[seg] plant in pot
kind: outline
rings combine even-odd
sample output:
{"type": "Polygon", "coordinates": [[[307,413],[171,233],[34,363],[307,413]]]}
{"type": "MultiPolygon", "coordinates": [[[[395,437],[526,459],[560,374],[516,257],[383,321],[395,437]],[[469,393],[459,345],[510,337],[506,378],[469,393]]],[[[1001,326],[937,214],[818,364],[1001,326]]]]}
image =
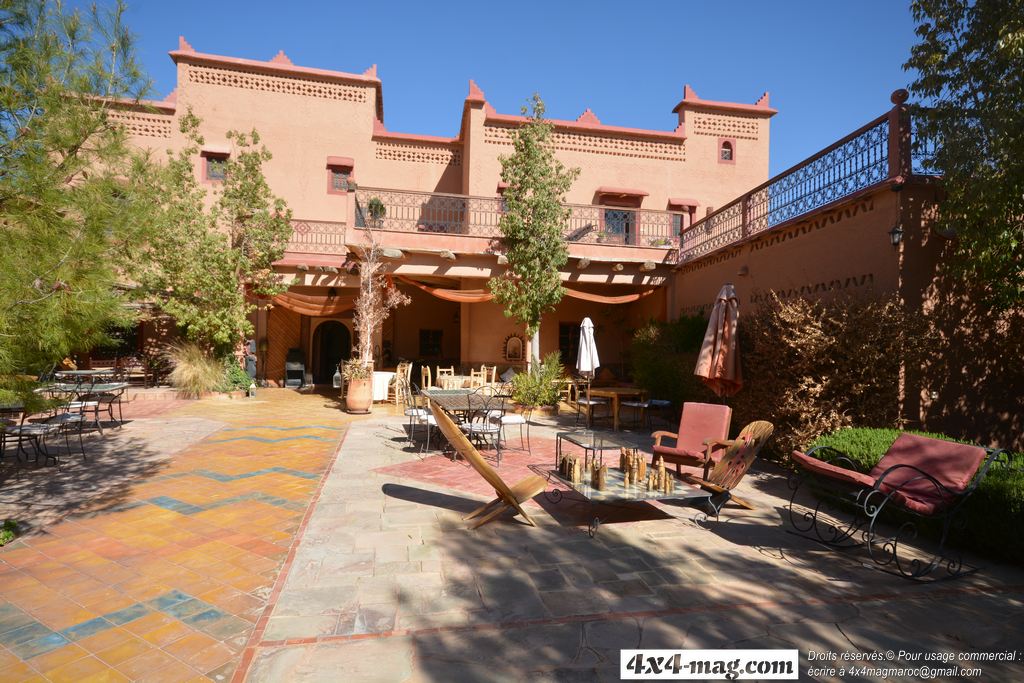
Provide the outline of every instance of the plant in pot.
{"type": "Polygon", "coordinates": [[[359,294],[355,302],[354,324],[356,329],[358,342],[358,354],[356,358],[346,363],[343,370],[346,380],[346,407],[349,412],[368,413],[372,406],[372,374],[374,366],[374,336],[394,308],[409,303],[410,298],[397,289],[386,274],[382,250],[373,231],[381,229],[386,208],[380,198],[374,197],[369,200],[366,209],[367,224],[364,230],[364,242],[359,253],[359,294]]]}
{"type": "Polygon", "coordinates": [[[540,364],[535,364],[526,372],[515,375],[512,379],[512,397],[515,402],[528,409],[544,409],[553,414],[557,414],[563,371],[559,352],[555,351],[546,355],[540,364]]]}

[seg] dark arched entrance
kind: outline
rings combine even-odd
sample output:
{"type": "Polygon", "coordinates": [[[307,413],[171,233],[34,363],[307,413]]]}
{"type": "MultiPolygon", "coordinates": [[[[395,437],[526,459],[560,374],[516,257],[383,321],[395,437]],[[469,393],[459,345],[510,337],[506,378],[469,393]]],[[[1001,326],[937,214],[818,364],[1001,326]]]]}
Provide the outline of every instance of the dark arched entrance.
{"type": "Polygon", "coordinates": [[[313,339],[313,356],[316,362],[314,370],[314,384],[331,384],[336,367],[341,361],[349,358],[351,354],[351,336],[347,326],[337,321],[326,321],[315,328],[313,339]]]}

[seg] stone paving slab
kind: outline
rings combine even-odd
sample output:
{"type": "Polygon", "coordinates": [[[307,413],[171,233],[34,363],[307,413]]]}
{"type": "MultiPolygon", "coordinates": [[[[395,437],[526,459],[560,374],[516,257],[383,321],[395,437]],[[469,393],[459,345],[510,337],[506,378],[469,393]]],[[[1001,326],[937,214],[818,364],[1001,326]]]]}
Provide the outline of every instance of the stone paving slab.
{"type": "MultiPolygon", "coordinates": [[[[265,631],[254,633],[245,667],[246,680],[460,681],[543,680],[617,680],[620,648],[767,647],[800,649],[804,668],[808,648],[868,651],[900,647],[922,650],[987,650],[1024,644],[1024,570],[991,563],[980,573],[952,582],[917,585],[867,567],[857,553],[837,553],[785,532],[784,507],[787,492],[782,474],[768,465],[747,476],[742,491],[758,508],[752,512],[729,508],[719,521],[707,521],[692,507],[655,503],[656,514],[621,513],[621,518],[602,525],[594,539],[586,534],[590,506],[564,499],[556,505],[537,497],[536,529],[509,515],[473,531],[460,518],[490,496],[469,478],[464,462],[440,462],[404,443],[401,419],[376,419],[352,424],[295,551],[295,561],[278,582],[278,595],[265,612],[265,631]],[[416,479],[417,463],[430,459],[427,476],[416,479]]],[[[1020,679],[1019,665],[985,664],[990,680],[1020,679]]],[[[553,429],[533,431],[536,459],[546,464],[553,429]]]]}

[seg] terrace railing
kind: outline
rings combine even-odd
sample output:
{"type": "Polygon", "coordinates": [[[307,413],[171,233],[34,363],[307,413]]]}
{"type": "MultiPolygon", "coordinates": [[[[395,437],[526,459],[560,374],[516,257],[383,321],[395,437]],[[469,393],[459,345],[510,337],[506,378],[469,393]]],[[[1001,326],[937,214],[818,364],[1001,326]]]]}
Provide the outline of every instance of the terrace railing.
{"type": "MultiPolygon", "coordinates": [[[[356,193],[355,227],[365,227],[367,223],[366,208],[372,198],[379,199],[386,209],[380,227],[387,231],[452,234],[496,238],[500,236],[499,222],[504,211],[504,201],[499,197],[486,197],[377,188],[360,188],[356,193]]],[[[566,242],[612,244],[634,246],[676,248],[684,214],[675,212],[597,205],[565,204],[571,213],[564,234],[566,242]]]]}
{"type": "Polygon", "coordinates": [[[346,223],[338,222],[307,220],[293,220],[291,223],[293,231],[287,247],[287,251],[322,254],[344,254],[348,251],[345,246],[346,234],[346,223]]]}
{"type": "Polygon", "coordinates": [[[894,108],[828,147],[715,211],[683,231],[681,237],[680,262],[690,261],[784,224],[811,212],[831,205],[885,181],[926,171],[931,147],[921,141],[912,146],[910,118],[905,106],[906,91],[897,91],[893,96],[894,108]]]}

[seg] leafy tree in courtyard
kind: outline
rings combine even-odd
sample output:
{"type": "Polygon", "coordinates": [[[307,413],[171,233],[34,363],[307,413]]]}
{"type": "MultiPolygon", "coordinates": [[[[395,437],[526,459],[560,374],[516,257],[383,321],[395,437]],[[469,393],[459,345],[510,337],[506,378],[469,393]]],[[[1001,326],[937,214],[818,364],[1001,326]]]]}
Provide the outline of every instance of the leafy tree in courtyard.
{"type": "Polygon", "coordinates": [[[200,121],[190,110],[180,119],[180,128],[188,144],[176,154],[170,155],[160,178],[161,227],[152,240],[143,292],[157,300],[161,308],[175,319],[188,338],[214,353],[231,352],[253,330],[249,317],[255,307],[253,296],[273,296],[287,288],[273,272],[272,263],[282,256],[291,233],[291,213],[282,199],[274,196],[262,172],[262,165],[272,158],[255,130],[248,134],[231,131],[227,135],[235,150],[226,162],[224,183],[216,189],[212,206],[207,208],[207,192],[197,181],[194,165],[204,140],[198,132],[200,121]]]}
{"type": "Polygon", "coordinates": [[[564,294],[558,270],[568,261],[568,252],[562,235],[570,213],[561,203],[580,170],[567,169],[556,159],[549,141],[553,126],[544,120],[544,103],[536,93],[532,99],[532,113],[523,106],[523,114],[529,116],[528,122],[512,133],[513,154],[499,158],[502,165],[501,179],[507,184],[504,194],[505,209],[500,222],[508,264],[507,271],[500,277],[491,280],[489,285],[496,301],[505,307],[505,314],[525,325],[528,336],[533,337],[530,359],[535,358],[539,352],[537,338],[542,315],[556,306],[564,294]]]}
{"type": "Polygon", "coordinates": [[[15,374],[39,372],[72,352],[104,341],[110,325],[131,321],[118,283],[131,278],[149,225],[149,172],[146,160],[128,147],[123,129],[108,117],[112,98],[137,98],[147,87],[136,62],[132,37],[123,24],[123,5],[70,12],[42,0],[2,0],[0,8],[0,350],[0,400],[12,400],[12,391],[27,397],[27,385],[16,385],[15,374]]]}
{"type": "Polygon", "coordinates": [[[1020,0],[913,0],[912,9],[920,42],[913,47],[906,68],[918,74],[910,89],[922,104],[913,111],[924,137],[936,143],[933,165],[942,176],[946,196],[940,207],[940,226],[958,236],[959,272],[986,287],[993,305],[1009,309],[1024,302],[1024,92],[1024,3],[1020,0]]]}

